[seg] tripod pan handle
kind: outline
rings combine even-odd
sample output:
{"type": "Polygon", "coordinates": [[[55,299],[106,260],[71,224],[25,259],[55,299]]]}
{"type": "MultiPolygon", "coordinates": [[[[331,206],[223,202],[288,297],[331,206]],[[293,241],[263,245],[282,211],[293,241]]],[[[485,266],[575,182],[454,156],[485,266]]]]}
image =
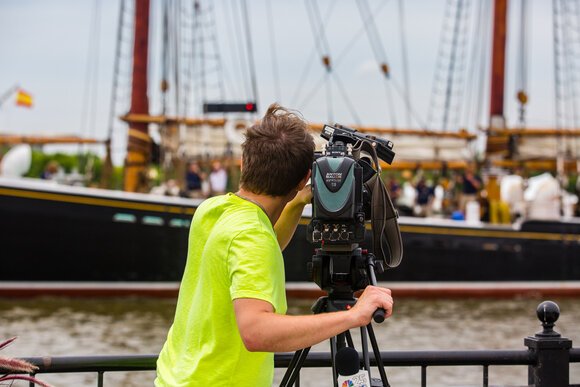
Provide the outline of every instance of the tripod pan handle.
{"type": "Polygon", "coordinates": [[[377,323],[382,323],[385,319],[385,315],[386,313],[384,309],[382,308],[378,308],[373,314],[373,320],[377,323]]]}

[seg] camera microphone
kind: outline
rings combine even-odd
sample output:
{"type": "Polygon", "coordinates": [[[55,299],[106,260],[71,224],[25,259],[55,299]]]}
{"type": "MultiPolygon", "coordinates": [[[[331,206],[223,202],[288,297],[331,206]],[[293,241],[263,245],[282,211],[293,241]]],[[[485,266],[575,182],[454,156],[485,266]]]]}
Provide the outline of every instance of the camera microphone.
{"type": "Polygon", "coordinates": [[[338,350],[335,356],[335,362],[337,371],[339,375],[338,378],[338,386],[361,387],[367,387],[371,386],[371,383],[368,371],[360,369],[360,360],[358,352],[354,348],[348,347],[343,347],[338,350]]]}

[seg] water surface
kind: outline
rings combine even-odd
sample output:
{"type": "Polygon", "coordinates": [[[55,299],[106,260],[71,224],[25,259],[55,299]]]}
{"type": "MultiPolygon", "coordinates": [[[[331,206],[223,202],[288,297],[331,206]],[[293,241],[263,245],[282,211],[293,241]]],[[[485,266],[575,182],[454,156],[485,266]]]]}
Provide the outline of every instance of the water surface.
{"type": "MultiPolygon", "coordinates": [[[[127,355],[159,353],[173,317],[175,301],[143,298],[95,299],[43,298],[30,300],[14,300],[0,299],[0,338],[20,337],[13,345],[3,351],[2,355],[13,356],[127,355]]],[[[541,329],[534,312],[541,299],[491,300],[472,299],[460,300],[432,300],[398,299],[395,306],[395,314],[383,324],[374,325],[381,350],[525,349],[523,339],[541,329]]],[[[482,386],[482,367],[429,367],[428,374],[428,386],[482,386]]],[[[562,314],[555,329],[573,341],[580,340],[580,301],[573,299],[558,300],[562,314]]],[[[527,385],[527,367],[490,367],[490,385],[527,385]]],[[[154,378],[154,372],[105,373],[106,386],[151,386],[154,378]]],[[[57,386],[96,386],[96,374],[63,374],[59,375],[41,375],[41,378],[57,386]]],[[[420,368],[414,367],[387,368],[389,380],[393,386],[420,386],[420,368]]],[[[303,369],[301,386],[331,386],[331,371],[328,369],[303,369]]],[[[289,314],[308,313],[312,301],[300,300],[289,300],[289,314]]],[[[571,383],[580,383],[580,366],[571,365],[571,383]]],[[[328,341],[314,347],[311,351],[328,351],[328,341]]],[[[280,381],[284,370],[276,370],[275,381],[280,381]]],[[[360,350],[358,330],[351,331],[360,350]]]]}

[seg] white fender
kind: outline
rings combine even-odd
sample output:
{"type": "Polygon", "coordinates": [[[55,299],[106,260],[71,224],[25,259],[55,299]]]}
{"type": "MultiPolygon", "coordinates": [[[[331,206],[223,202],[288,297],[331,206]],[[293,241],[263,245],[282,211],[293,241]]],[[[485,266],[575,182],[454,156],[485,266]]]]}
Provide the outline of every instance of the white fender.
{"type": "Polygon", "coordinates": [[[11,177],[20,177],[26,174],[30,170],[32,159],[32,151],[30,145],[26,144],[19,144],[8,151],[0,162],[0,175],[11,177]]]}

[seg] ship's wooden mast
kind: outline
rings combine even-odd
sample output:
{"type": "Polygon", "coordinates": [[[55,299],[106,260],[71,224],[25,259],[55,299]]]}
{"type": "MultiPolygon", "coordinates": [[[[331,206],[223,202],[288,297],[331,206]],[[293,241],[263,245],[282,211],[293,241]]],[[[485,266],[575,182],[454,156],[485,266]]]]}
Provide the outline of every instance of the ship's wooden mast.
{"type": "MultiPolygon", "coordinates": [[[[137,0],[135,4],[135,21],[132,76],[132,86],[130,114],[149,115],[149,105],[147,91],[148,85],[147,81],[148,71],[148,47],[150,0],[137,0]]],[[[141,191],[145,189],[144,185],[145,177],[150,159],[151,140],[148,131],[148,122],[130,122],[125,168],[124,190],[132,192],[141,191]]]]}
{"type": "Polygon", "coordinates": [[[506,122],[504,114],[505,72],[507,20],[507,14],[508,0],[494,0],[494,10],[492,44],[491,63],[491,73],[490,82],[491,86],[490,95],[490,110],[487,137],[486,152],[486,159],[488,160],[499,157],[510,157],[510,139],[509,135],[497,135],[496,131],[505,131],[506,127],[506,122]]]}
{"type": "Polygon", "coordinates": [[[504,106],[505,74],[506,39],[507,19],[507,6],[508,0],[495,0],[494,4],[494,8],[492,52],[491,75],[490,110],[490,128],[505,129],[504,106]]]}

